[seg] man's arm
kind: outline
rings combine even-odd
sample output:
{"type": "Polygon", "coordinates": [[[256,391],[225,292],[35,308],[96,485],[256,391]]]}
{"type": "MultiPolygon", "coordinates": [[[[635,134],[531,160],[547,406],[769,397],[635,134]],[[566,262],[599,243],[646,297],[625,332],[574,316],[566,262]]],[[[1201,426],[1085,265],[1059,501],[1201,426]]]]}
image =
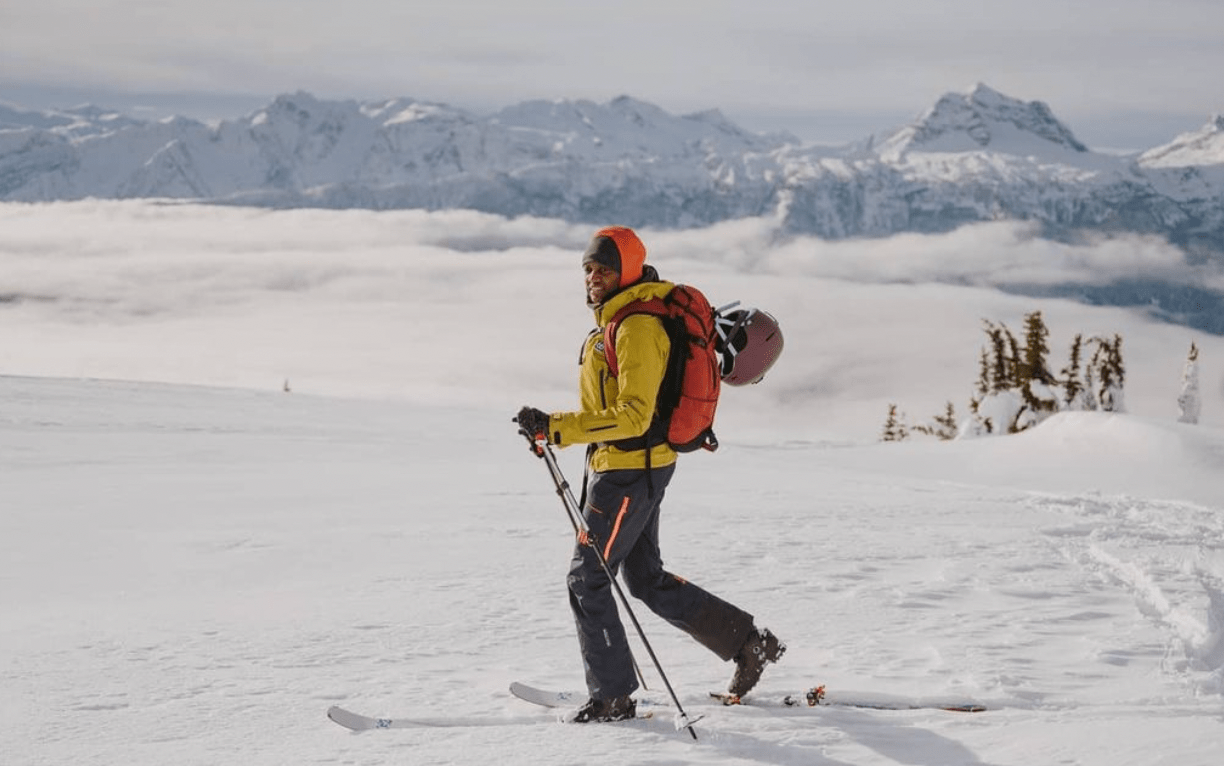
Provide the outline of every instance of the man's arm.
{"type": "Polygon", "coordinates": [[[615,346],[619,373],[617,397],[607,408],[595,411],[563,412],[551,413],[549,435],[554,442],[563,446],[570,444],[613,441],[641,436],[647,431],[653,419],[660,387],[666,370],[671,343],[659,318],[646,314],[634,314],[625,318],[618,327],[615,346]]]}

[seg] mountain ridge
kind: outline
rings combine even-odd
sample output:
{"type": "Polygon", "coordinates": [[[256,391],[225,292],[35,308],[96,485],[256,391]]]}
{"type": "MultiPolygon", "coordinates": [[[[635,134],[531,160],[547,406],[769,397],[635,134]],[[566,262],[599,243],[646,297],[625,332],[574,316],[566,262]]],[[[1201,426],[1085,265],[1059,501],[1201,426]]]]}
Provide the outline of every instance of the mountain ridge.
{"type": "Polygon", "coordinates": [[[949,231],[968,223],[1005,219],[1037,222],[1047,237],[1071,237],[1082,231],[1161,236],[1199,258],[1224,262],[1224,120],[1215,114],[1204,128],[1143,152],[1122,156],[1093,152],[1041,101],[1020,101],[979,83],[966,92],[945,94],[914,120],[884,135],[833,148],[798,141],[787,133],[750,133],[714,110],[679,116],[625,94],[602,104],[580,99],[528,100],[484,117],[444,104],[404,97],[369,101],[319,99],[304,91],[283,94],[245,116],[209,124],[180,116],[147,122],[94,106],[39,112],[0,103],[0,200],[31,202],[87,198],[170,198],[276,207],[467,208],[508,216],[535,215],[578,222],[685,228],[741,217],[775,216],[783,232],[835,239],[949,231]]]}

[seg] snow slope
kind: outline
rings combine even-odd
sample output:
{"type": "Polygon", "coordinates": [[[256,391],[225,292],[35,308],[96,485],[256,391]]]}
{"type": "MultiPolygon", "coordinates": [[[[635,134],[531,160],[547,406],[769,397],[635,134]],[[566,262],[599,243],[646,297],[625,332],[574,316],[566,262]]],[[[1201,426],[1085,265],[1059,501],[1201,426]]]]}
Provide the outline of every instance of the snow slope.
{"type": "MultiPolygon", "coordinates": [[[[570,764],[605,756],[624,763],[1214,764],[1224,743],[1224,487],[1224,432],[1169,423],[1091,414],[1051,421],[1030,436],[974,443],[970,463],[961,445],[831,446],[809,443],[748,444],[728,431],[718,455],[687,457],[669,496],[663,534],[671,568],[744,605],[789,642],[790,652],[762,681],[758,697],[776,697],[815,685],[913,694],[956,693],[980,698],[996,709],[983,714],[715,707],[703,697],[728,679],[730,669],[642,610],[639,615],[686,707],[705,716],[694,744],[664,719],[576,730],[508,695],[513,678],[576,689],[582,678],[563,588],[571,537],[542,465],[511,430],[505,412],[192,387],[1,377],[0,598],[4,613],[0,749],[12,764],[443,763],[570,764]],[[459,727],[350,735],[323,717],[332,703],[379,715],[453,719],[459,727]]],[[[573,455],[562,455],[572,478],[580,474],[573,455]]]]}
{"type": "MultiPolygon", "coordinates": [[[[857,254],[807,243],[769,245],[741,226],[689,233],[646,232],[652,260],[665,274],[773,311],[787,334],[786,355],[760,386],[728,390],[719,411],[720,452],[685,457],[665,504],[663,540],[669,568],[746,607],[791,646],[758,688],[769,699],[822,683],[833,689],[974,696],[996,708],[983,714],[711,706],[704,694],[725,684],[731,669],[640,608],[637,614],[687,708],[703,715],[696,744],[662,718],[574,729],[508,695],[510,680],[577,689],[583,678],[563,583],[573,538],[546,473],[508,421],[522,403],[561,409],[574,402],[574,353],[591,320],[579,297],[577,255],[589,231],[557,222],[463,214],[273,211],[84,202],[0,211],[0,615],[0,762],[25,766],[76,764],[492,763],[945,764],[1214,765],[1224,739],[1224,340],[1114,309],[1007,295],[985,286],[893,282],[848,270],[862,255],[898,267],[889,247],[910,255],[909,269],[948,268],[982,243],[953,237],[876,244],[857,254]],[[890,400],[919,416],[969,396],[985,317],[1017,327],[1023,312],[1042,308],[1058,355],[1074,331],[1123,333],[1131,414],[1066,413],[1021,436],[961,442],[875,443],[890,400]],[[458,726],[350,734],[324,717],[334,703],[368,714],[446,719],[458,726]],[[1192,336],[1201,348],[1202,424],[1176,424],[1179,374],[1192,336]]],[[[582,476],[578,451],[560,454],[571,481],[582,476]]],[[[1019,263],[1035,253],[1013,243],[1003,250],[1019,263]]]]}

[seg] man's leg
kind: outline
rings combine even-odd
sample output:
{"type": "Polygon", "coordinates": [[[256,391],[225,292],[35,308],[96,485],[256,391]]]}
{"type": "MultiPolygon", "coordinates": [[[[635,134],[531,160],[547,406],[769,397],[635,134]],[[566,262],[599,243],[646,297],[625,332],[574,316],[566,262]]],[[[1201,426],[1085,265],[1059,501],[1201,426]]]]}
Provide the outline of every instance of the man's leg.
{"type": "Polygon", "coordinates": [[[692,637],[724,660],[733,659],[753,629],[753,615],[664,569],[659,546],[659,527],[660,505],[670,474],[662,478],[656,473],[654,481],[656,503],[651,510],[651,516],[624,562],[624,577],[630,594],[641,600],[656,614],[692,637]]]}
{"type": "MultiPolygon", "coordinates": [[[[626,634],[620,619],[612,586],[599,561],[596,550],[603,556],[614,575],[632,549],[652,515],[661,494],[657,489],[652,498],[645,470],[618,470],[594,474],[589,485],[584,516],[590,531],[590,540],[577,544],[568,579],[570,604],[575,617],[588,688],[593,699],[608,699],[630,694],[638,687],[626,634]]],[[[655,470],[654,482],[667,481],[674,466],[655,470]]]]}

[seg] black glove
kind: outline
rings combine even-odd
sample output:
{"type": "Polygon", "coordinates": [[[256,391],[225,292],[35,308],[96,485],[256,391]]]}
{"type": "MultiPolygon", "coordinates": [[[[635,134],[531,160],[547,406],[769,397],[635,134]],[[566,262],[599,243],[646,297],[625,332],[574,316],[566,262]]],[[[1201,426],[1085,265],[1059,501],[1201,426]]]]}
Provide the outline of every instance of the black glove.
{"type": "Polygon", "coordinates": [[[549,414],[533,407],[523,406],[514,420],[519,426],[520,433],[524,434],[534,451],[536,438],[542,437],[548,440],[549,414]]]}

